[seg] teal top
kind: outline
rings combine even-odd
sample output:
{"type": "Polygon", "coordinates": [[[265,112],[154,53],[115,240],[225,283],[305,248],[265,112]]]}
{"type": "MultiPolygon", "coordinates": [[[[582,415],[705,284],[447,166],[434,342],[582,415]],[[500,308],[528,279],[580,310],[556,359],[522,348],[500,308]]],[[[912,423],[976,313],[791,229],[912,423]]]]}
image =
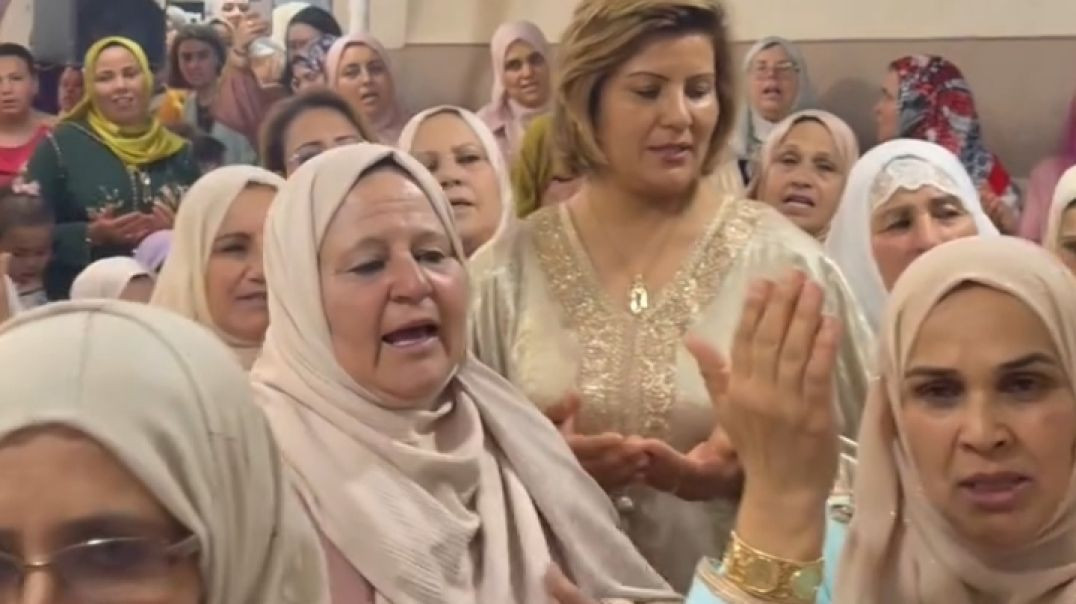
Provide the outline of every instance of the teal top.
{"type": "MultiPolygon", "coordinates": [[[[828,506],[826,534],[824,548],[824,580],[816,599],[816,604],[832,604],[837,568],[847,533],[847,522],[849,514],[849,499],[847,495],[839,496],[831,497],[828,506]]],[[[738,600],[731,599],[711,586],[704,576],[721,575],[721,561],[712,559],[703,559],[699,564],[692,587],[684,604],[741,604],[738,600]]]]}

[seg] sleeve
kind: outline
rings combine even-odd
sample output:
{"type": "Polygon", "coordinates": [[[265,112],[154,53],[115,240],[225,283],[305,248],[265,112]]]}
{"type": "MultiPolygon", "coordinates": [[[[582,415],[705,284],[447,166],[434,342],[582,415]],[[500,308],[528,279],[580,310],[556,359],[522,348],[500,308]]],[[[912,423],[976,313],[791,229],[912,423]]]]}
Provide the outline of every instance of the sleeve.
{"type": "Polygon", "coordinates": [[[88,216],[85,210],[73,197],[71,193],[59,143],[51,133],[36,149],[27,167],[30,177],[39,184],[43,198],[49,203],[54,213],[56,224],[54,235],[54,255],[53,264],[77,271],[91,262],[91,251],[87,239],[88,216]]]}
{"type": "Polygon", "coordinates": [[[475,298],[472,309],[472,351],[478,359],[503,377],[508,377],[509,365],[508,345],[506,339],[512,315],[510,302],[507,298],[507,289],[503,283],[502,270],[492,270],[484,273],[475,283],[475,298]]]}
{"type": "Polygon", "coordinates": [[[857,438],[863,410],[874,371],[874,334],[860,310],[854,296],[836,265],[828,258],[824,256],[821,276],[827,299],[827,314],[839,320],[842,328],[837,370],[836,396],[841,418],[841,434],[853,440],[857,438]]]}

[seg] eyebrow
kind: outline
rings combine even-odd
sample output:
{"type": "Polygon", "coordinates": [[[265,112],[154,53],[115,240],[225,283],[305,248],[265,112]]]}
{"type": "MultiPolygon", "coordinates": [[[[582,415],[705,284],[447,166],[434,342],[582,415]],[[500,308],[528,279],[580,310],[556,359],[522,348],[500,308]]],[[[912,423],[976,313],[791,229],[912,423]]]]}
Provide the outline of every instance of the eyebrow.
{"type": "Polygon", "coordinates": [[[251,234],[239,231],[234,232],[230,232],[219,234],[214,238],[213,243],[215,244],[233,239],[249,239],[251,234]]]}
{"type": "MultiPolygon", "coordinates": [[[[671,79],[664,75],[643,70],[628,73],[625,77],[629,78],[636,77],[649,77],[667,81],[671,79]]],[[[703,77],[716,77],[716,72],[712,71],[707,71],[690,75],[687,79],[695,79],[703,77]]]]}
{"type": "Polygon", "coordinates": [[[123,513],[106,513],[77,520],[61,525],[57,533],[58,541],[66,543],[79,543],[95,539],[108,538],[123,538],[151,536],[156,537],[168,537],[167,527],[146,519],[123,513]]]}
{"type": "MultiPolygon", "coordinates": [[[[1057,362],[1051,355],[1040,352],[1034,352],[1003,363],[997,369],[1002,372],[1012,371],[1026,368],[1038,364],[1057,366],[1057,362]]],[[[955,369],[925,366],[911,368],[905,372],[904,379],[920,377],[926,378],[951,376],[958,373],[955,369]]]]}

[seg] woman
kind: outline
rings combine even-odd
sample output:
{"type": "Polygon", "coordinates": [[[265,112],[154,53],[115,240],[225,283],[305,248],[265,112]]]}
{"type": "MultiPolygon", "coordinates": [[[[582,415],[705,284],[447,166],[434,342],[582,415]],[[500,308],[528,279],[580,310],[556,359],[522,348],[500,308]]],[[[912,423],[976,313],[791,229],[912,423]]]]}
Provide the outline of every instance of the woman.
{"type": "Polygon", "coordinates": [[[1048,220],[1042,242],[1043,246],[1056,256],[1076,275],[1076,212],[1071,211],[1076,204],[1076,168],[1069,168],[1060,178],[1055,189],[1049,211],[1048,220]]]}
{"type": "Polygon", "coordinates": [[[824,241],[829,230],[830,222],[837,209],[848,175],[859,156],[858,142],[851,128],[837,116],[821,110],[805,110],[791,115],[777,125],[761,149],[755,179],[747,192],[748,197],[771,205],[807,233],[820,241],[824,241]]]}
{"type": "Polygon", "coordinates": [[[915,258],[945,241],[968,236],[995,236],[998,232],[979,204],[979,196],[969,176],[955,156],[938,145],[918,140],[895,140],[875,147],[858,161],[850,172],[841,202],[831,222],[825,248],[849,282],[862,311],[873,328],[878,326],[888,293],[902,272],[915,258]]]}
{"type": "Polygon", "coordinates": [[[37,112],[33,107],[33,102],[38,92],[37,72],[32,54],[23,46],[12,43],[1,43],[0,48],[0,187],[7,187],[23,170],[38,144],[51,130],[50,120],[46,116],[37,112]]]}
{"type": "Polygon", "coordinates": [[[18,601],[133,601],[202,604],[326,603],[324,568],[314,544],[316,538],[288,487],[270,431],[252,403],[244,374],[215,339],[187,321],[144,306],[110,301],[61,303],[22,315],[0,327],[0,379],[5,385],[0,414],[0,482],[21,485],[0,493],[0,531],[12,537],[0,557],[3,591],[18,601]]]}
{"type": "Polygon", "coordinates": [[[329,50],[337,39],[336,36],[322,35],[310,43],[302,50],[291,55],[284,73],[284,80],[290,92],[294,94],[313,88],[324,87],[328,84],[325,68],[326,58],[329,50]]]}
{"type": "Polygon", "coordinates": [[[569,175],[563,167],[563,161],[559,159],[552,136],[552,115],[543,115],[534,119],[528,127],[522,141],[519,153],[511,167],[511,179],[517,216],[523,219],[541,208],[562,202],[576,193],[580,184],[580,179],[569,175]]]}
{"type": "Polygon", "coordinates": [[[177,33],[170,55],[170,87],[189,91],[183,107],[183,122],[219,140],[225,149],[224,165],[257,163],[257,154],[250,142],[240,133],[219,122],[213,115],[212,107],[217,94],[220,76],[226,60],[226,50],[215,32],[209,26],[188,26],[177,33]]]}
{"type": "Polygon", "coordinates": [[[441,106],[424,111],[410,120],[403,131],[398,145],[400,149],[411,154],[438,180],[449,200],[466,257],[471,258],[490,245],[514,222],[512,194],[507,170],[493,134],[475,114],[459,107],[441,106]]]}
{"type": "Polygon", "coordinates": [[[203,177],[189,191],[177,216],[172,249],[159,277],[151,304],[174,311],[207,327],[219,336],[236,354],[244,368],[249,370],[260,350],[269,319],[266,304],[266,287],[262,257],[264,225],[272,200],[285,181],[278,176],[259,168],[243,166],[233,166],[219,169],[203,177]]]}
{"type": "Polygon", "coordinates": [[[726,195],[707,183],[736,117],[724,12],[714,0],[662,0],[636,4],[613,0],[583,0],[563,38],[554,123],[568,166],[584,178],[581,191],[563,204],[538,211],[476,261],[494,267],[476,279],[478,294],[475,322],[478,357],[506,377],[561,426],[580,459],[618,504],[624,527],[636,545],[676,588],[686,590],[697,559],[721,551],[734,513],[731,502],[739,486],[734,464],[706,463],[719,456],[709,439],[714,427],[707,396],[680,343],[687,329],[700,330],[717,346],[727,346],[748,281],[790,265],[800,267],[826,285],[827,308],[849,325],[842,343],[838,403],[847,435],[855,432],[866,385],[866,351],[871,339],[841,276],[816,243],[769,207],[726,195]]]}
{"type": "Polygon", "coordinates": [[[793,113],[816,106],[815,94],[807,69],[807,64],[800,50],[791,42],[783,38],[772,36],[762,39],[749,49],[743,64],[743,69],[748,79],[746,102],[738,118],[732,141],[732,146],[738,160],[746,184],[754,177],[752,164],[756,161],[758,152],[778,123],[793,113]]]}
{"type": "Polygon", "coordinates": [[[281,445],[296,487],[324,538],[334,602],[549,602],[542,583],[551,562],[557,561],[587,592],[601,597],[649,601],[676,598],[616,528],[611,507],[574,461],[553,428],[505,382],[467,353],[469,290],[462,246],[453,229],[449,203],[435,179],[411,157],[380,145],[357,145],[329,151],[302,167],[285,185],[267,223],[266,263],[271,320],[262,354],[251,373],[257,396],[281,445]]]}
{"type": "Polygon", "coordinates": [[[78,275],[73,283],[70,294],[71,300],[100,299],[116,299],[148,304],[154,288],[154,278],[147,269],[136,260],[130,257],[117,256],[99,260],[91,264],[78,275]]]}
{"type": "Polygon", "coordinates": [[[273,17],[274,37],[284,35],[282,40],[290,56],[294,56],[305,50],[321,36],[329,35],[338,38],[343,34],[340,26],[331,13],[321,8],[304,4],[300,7],[294,5],[299,3],[287,3],[275,9],[273,17]],[[278,20],[285,23],[284,27],[278,28],[278,20]]]}
{"type": "Polygon", "coordinates": [[[261,155],[263,167],[277,174],[288,177],[307,161],[329,149],[340,146],[375,140],[365,124],[342,97],[329,90],[311,90],[282,102],[270,113],[263,126],[261,141],[261,155]]]}
{"type": "Polygon", "coordinates": [[[221,20],[227,24],[233,29],[237,29],[242,21],[247,15],[250,9],[250,0],[211,0],[205,13],[210,17],[221,20]]]}
{"type": "Polygon", "coordinates": [[[1057,153],[1039,162],[1033,169],[1030,176],[1026,201],[1020,219],[1019,236],[1036,242],[1047,242],[1045,238],[1047,225],[1051,211],[1051,202],[1063,174],[1071,167],[1076,165],[1076,94],[1070,103],[1068,117],[1062,130],[1063,140],[1057,153]]]}
{"type": "Polygon", "coordinates": [[[549,111],[552,98],[552,69],[550,63],[552,54],[545,36],[537,26],[527,21],[517,21],[502,24],[495,33],[490,46],[493,69],[493,83],[490,102],[477,113],[494,134],[502,150],[506,163],[510,163],[516,156],[527,128],[533,119],[549,111]]]}
{"type": "Polygon", "coordinates": [[[83,68],[89,85],[86,96],[34,153],[28,168],[32,180],[40,184],[42,196],[53,204],[56,217],[56,250],[45,286],[51,300],[65,297],[75,276],[93,260],[118,255],[128,255],[150,233],[171,227],[173,206],[188,186],[199,176],[188,144],[151,116],[149,108],[153,77],[145,55],[137,44],[125,38],[112,37],[100,40],[88,49],[83,68]]]}
{"type": "Polygon", "coordinates": [[[397,141],[408,119],[406,110],[397,97],[395,80],[387,52],[378,40],[367,34],[352,34],[338,39],[330,50],[326,62],[326,75],[329,86],[346,99],[356,113],[368,123],[380,142],[391,143],[397,141]]]}
{"type": "Polygon", "coordinates": [[[892,62],[883,84],[882,96],[875,108],[879,142],[900,138],[918,139],[938,144],[957,156],[983,198],[983,206],[999,230],[1007,234],[1016,234],[1021,206],[1020,193],[1002,163],[984,144],[979,118],[969,85],[957,67],[946,59],[937,56],[913,55],[892,62]]]}

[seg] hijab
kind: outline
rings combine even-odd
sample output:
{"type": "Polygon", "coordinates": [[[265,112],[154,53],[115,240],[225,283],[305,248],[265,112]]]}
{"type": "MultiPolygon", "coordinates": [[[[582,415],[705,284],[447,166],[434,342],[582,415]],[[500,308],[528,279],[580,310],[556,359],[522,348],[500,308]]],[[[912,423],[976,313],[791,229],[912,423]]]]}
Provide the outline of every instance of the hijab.
{"type": "Polygon", "coordinates": [[[262,355],[251,372],[257,400],[268,416],[300,494],[325,537],[374,588],[379,604],[458,604],[480,602],[548,603],[542,579],[554,555],[583,591],[600,598],[643,600],[676,598],[616,526],[616,515],[607,496],[582,470],[554,426],[506,380],[467,354],[452,373],[432,410],[393,410],[389,401],[353,380],[336,361],[321,297],[318,251],[334,215],[361,176],[377,166],[389,164],[404,170],[422,190],[451,239],[453,257],[463,263],[462,245],[454,230],[451,208],[438,182],[418,162],[403,152],[379,145],[361,144],[329,150],[300,167],[278,195],[267,225],[266,263],[271,321],[262,355]],[[476,553],[473,584],[465,560],[476,553]]]}
{"type": "Polygon", "coordinates": [[[398,99],[397,90],[389,56],[384,46],[375,38],[368,34],[349,34],[338,39],[329,51],[325,64],[327,81],[331,89],[338,90],[342,58],[347,49],[356,45],[364,45],[376,53],[386,67],[387,75],[393,83],[394,98],[390,100],[390,109],[381,116],[369,116],[362,114],[365,120],[374,131],[379,141],[388,144],[398,140],[407,122],[407,112],[398,99]]]}
{"type": "Polygon", "coordinates": [[[900,137],[929,141],[940,145],[957,156],[971,177],[977,188],[987,185],[997,195],[1013,205],[1020,199],[1010,176],[996,156],[987,149],[983,141],[980,122],[970,87],[959,69],[946,59],[937,56],[913,55],[896,60],[889,66],[899,77],[898,102],[900,117],[900,137]]]}
{"type": "Polygon", "coordinates": [[[252,398],[244,373],[217,340],[189,321],[144,305],[101,300],[58,303],[20,315],[0,328],[0,380],[4,385],[0,407],[0,439],[26,428],[57,424],[82,432],[113,454],[147,489],[177,521],[197,538],[205,604],[327,603],[325,574],[315,535],[289,487],[273,439],[252,398]]]}
{"type": "Polygon", "coordinates": [[[155,275],[159,273],[171,250],[173,238],[173,230],[163,230],[155,232],[143,239],[133,252],[133,256],[142,266],[155,275]]]}
{"type": "Polygon", "coordinates": [[[296,65],[301,64],[312,72],[325,73],[325,64],[328,52],[338,38],[329,34],[323,34],[318,37],[303,51],[291,57],[286,70],[285,76],[288,82],[289,89],[292,88],[292,82],[296,65]]]}
{"type": "Polygon", "coordinates": [[[527,127],[534,118],[549,111],[551,101],[545,106],[537,108],[527,108],[509,98],[504,81],[504,75],[506,56],[511,45],[520,41],[527,43],[543,56],[547,64],[551,63],[552,53],[547,40],[541,30],[533,23],[526,21],[514,21],[502,24],[496,31],[492,39],[490,47],[493,72],[493,81],[489,103],[480,110],[478,114],[500,141],[505,158],[510,160],[521,143],[527,127]]]}
{"type": "Polygon", "coordinates": [[[871,221],[874,211],[900,189],[915,190],[929,185],[956,197],[975,222],[979,236],[993,236],[999,233],[982,208],[978,192],[967,173],[954,155],[938,145],[920,140],[898,139],[878,145],[857,161],[849,174],[840,204],[830,224],[830,229],[824,248],[841,269],[871,326],[877,330],[888,294],[873,255],[871,221]],[[876,185],[882,180],[888,183],[881,191],[876,185]],[[898,168],[898,173],[891,173],[890,168],[898,168]]]}
{"type": "MultiPolygon", "coordinates": [[[[757,55],[763,51],[776,46],[781,47],[795,66],[799,82],[798,95],[791,108],[792,113],[817,106],[817,102],[804,56],[797,46],[787,39],[775,36],[769,36],[760,40],[751,47],[744,59],[743,68],[745,74],[749,72],[757,55]]],[[[767,120],[757,113],[748,99],[744,104],[736,122],[731,143],[734,151],[740,160],[754,161],[755,155],[777,124],[767,120]]]]}
{"type": "Polygon", "coordinates": [[[153,278],[146,268],[132,257],[122,256],[116,256],[95,261],[82,270],[72,283],[70,294],[70,299],[119,299],[127,286],[133,279],[140,277],[153,278]]]}
{"type": "Polygon", "coordinates": [[[414,140],[421,125],[430,117],[445,113],[451,113],[460,117],[473,131],[482,145],[484,153],[491,164],[497,178],[500,201],[500,217],[497,228],[489,240],[480,246],[471,254],[471,258],[476,258],[483,251],[492,246],[515,222],[513,195],[509,172],[504,158],[499,152],[499,147],[493,134],[477,115],[460,107],[444,105],[428,109],[416,115],[405,125],[398,142],[398,148],[408,153],[412,152],[414,140]]]}
{"type": "Polygon", "coordinates": [[[1043,240],[1044,232],[1050,211],[1051,201],[1061,179],[1068,169],[1076,165],[1076,94],[1071,101],[1067,120],[1064,126],[1062,144],[1057,154],[1042,161],[1032,170],[1029,181],[1028,192],[1020,222],[1020,236],[1035,241],[1043,240]]]}
{"type": "Polygon", "coordinates": [[[1065,212],[1076,202],[1076,167],[1070,167],[1060,178],[1055,188],[1049,212],[1047,225],[1042,243],[1044,247],[1056,255],[1060,252],[1061,245],[1061,231],[1065,212]]]}
{"type": "Polygon", "coordinates": [[[209,328],[236,353],[244,367],[249,368],[260,351],[261,342],[242,340],[223,331],[215,322],[210,311],[206,288],[206,268],[212,252],[213,245],[232,203],[246,187],[253,185],[262,185],[278,190],[283,186],[283,179],[263,169],[250,166],[228,166],[210,172],[195,183],[184,197],[175,221],[171,251],[160,273],[150,304],[172,310],[209,328]]]}
{"type": "Polygon", "coordinates": [[[186,141],[163,126],[155,116],[149,114],[147,127],[137,129],[126,128],[109,121],[100,112],[94,99],[92,87],[97,61],[103,51],[112,46],[122,46],[134,55],[144,75],[144,92],[147,104],[153,95],[153,74],[145,54],[137,42],[121,37],[114,36],[101,39],[90,47],[85,56],[83,74],[86,83],[83,99],[61,120],[65,122],[84,122],[93,135],[127,166],[144,166],[176,155],[187,147],[186,141]]]}
{"type": "Polygon", "coordinates": [[[837,583],[836,602],[973,604],[990,595],[998,604],[1057,603],[1076,601],[1076,501],[1076,476],[1071,477],[1066,495],[1055,517],[1034,543],[1006,555],[980,556],[927,501],[910,451],[900,411],[902,379],[916,336],[932,309],[947,295],[966,282],[985,286],[1019,298],[1045,323],[1054,341],[1071,389],[1076,383],[1076,283],[1070,273],[1044,250],[1027,241],[1006,237],[993,239],[967,238],[948,242],[922,255],[901,275],[890,298],[881,332],[881,375],[872,388],[859,436],[857,481],[855,487],[856,511],[844,549],[837,583]]]}

